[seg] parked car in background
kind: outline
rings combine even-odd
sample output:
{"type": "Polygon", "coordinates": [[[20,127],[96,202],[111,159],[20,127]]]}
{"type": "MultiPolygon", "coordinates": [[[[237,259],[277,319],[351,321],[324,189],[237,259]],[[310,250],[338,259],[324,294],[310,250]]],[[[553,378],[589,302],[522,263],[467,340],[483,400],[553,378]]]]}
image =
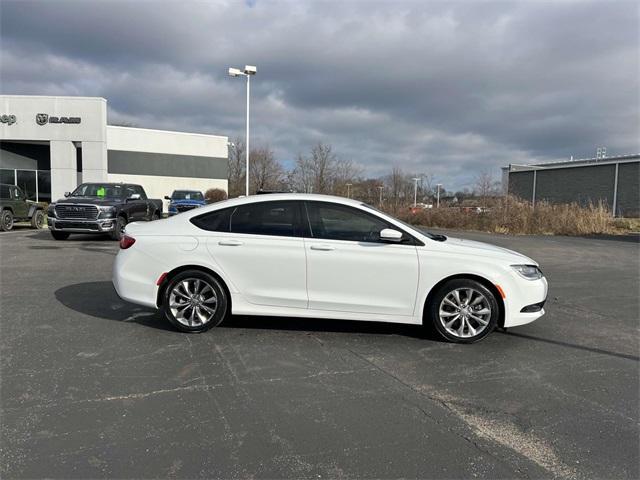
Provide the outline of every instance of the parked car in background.
{"type": "Polygon", "coordinates": [[[228,314],[263,315],[372,321],[430,325],[445,339],[452,342],[469,343],[482,339],[497,327],[511,327],[532,322],[544,314],[543,306],[547,295],[547,282],[535,261],[521,254],[492,245],[426,233],[358,201],[322,195],[298,194],[269,194],[227,200],[176,216],[161,222],[131,225],[122,239],[113,272],[113,283],[120,297],[131,302],[159,309],[177,329],[187,332],[199,332],[218,325],[228,314]]]}
{"type": "Polygon", "coordinates": [[[160,219],[162,215],[163,204],[161,199],[148,199],[143,187],[136,184],[114,183],[83,183],[70,193],[66,193],[64,198],[50,205],[47,212],[49,228],[53,237],[57,240],[67,239],[71,233],[107,233],[114,239],[119,240],[122,235],[127,224],[136,221],[148,221],[160,219]]]}
{"type": "Polygon", "coordinates": [[[4,231],[8,231],[12,229],[15,222],[21,222],[23,221],[31,223],[32,228],[39,229],[43,227],[45,218],[44,209],[44,205],[27,199],[25,194],[18,186],[7,184],[0,184],[0,230],[4,231]]]}
{"type": "Polygon", "coordinates": [[[171,196],[165,196],[165,200],[169,200],[168,215],[171,216],[203,206],[206,204],[204,196],[201,191],[193,190],[174,190],[171,196]]]}

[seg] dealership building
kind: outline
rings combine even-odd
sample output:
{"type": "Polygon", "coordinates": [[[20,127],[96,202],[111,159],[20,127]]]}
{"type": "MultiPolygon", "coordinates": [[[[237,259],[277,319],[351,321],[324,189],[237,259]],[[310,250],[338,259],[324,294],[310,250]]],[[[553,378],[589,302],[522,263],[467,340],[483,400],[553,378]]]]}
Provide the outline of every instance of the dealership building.
{"type": "Polygon", "coordinates": [[[640,154],[625,155],[522,165],[512,164],[503,168],[503,191],[534,203],[544,201],[552,203],[577,203],[584,206],[603,202],[618,217],[640,217],[640,154]]]}
{"type": "Polygon", "coordinates": [[[16,96],[3,95],[0,99],[0,183],[18,184],[30,199],[45,202],[54,201],[84,182],[128,182],[142,185],[150,198],[162,198],[176,189],[192,189],[204,191],[210,188],[219,188],[228,191],[228,140],[226,136],[209,135],[125,127],[107,125],[107,99],[91,97],[16,96]]]}

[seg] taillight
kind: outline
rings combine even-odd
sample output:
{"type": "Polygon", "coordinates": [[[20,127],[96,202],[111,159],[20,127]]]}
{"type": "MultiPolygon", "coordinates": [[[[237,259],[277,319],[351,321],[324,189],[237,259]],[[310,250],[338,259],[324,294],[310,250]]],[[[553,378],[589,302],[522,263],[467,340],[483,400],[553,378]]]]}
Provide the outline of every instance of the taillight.
{"type": "Polygon", "coordinates": [[[135,243],[136,239],[127,235],[123,235],[120,240],[120,248],[123,249],[127,249],[132,246],[135,243]]]}

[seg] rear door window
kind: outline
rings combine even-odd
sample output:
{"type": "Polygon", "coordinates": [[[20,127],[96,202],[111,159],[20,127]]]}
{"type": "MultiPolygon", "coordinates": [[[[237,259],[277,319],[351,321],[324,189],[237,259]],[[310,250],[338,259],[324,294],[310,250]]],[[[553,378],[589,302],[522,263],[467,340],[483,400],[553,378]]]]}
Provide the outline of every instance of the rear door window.
{"type": "Polygon", "coordinates": [[[300,203],[295,201],[275,201],[271,202],[259,202],[238,206],[231,215],[230,220],[230,231],[233,233],[278,236],[285,236],[289,237],[300,236],[299,221],[299,211],[300,203]]]}

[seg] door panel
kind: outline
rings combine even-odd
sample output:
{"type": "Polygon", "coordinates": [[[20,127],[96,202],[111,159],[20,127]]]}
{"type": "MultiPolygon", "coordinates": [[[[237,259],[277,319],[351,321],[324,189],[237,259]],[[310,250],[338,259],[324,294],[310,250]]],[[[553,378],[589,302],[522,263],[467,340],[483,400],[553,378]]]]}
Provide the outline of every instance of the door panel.
{"type": "Polygon", "coordinates": [[[311,234],[304,239],[307,256],[307,284],[310,309],[379,314],[413,315],[419,272],[417,250],[411,238],[405,234],[399,243],[390,243],[380,239],[380,232],[386,228],[397,228],[379,217],[351,206],[326,202],[305,201],[311,234]]]}
{"type": "Polygon", "coordinates": [[[308,300],[306,286],[306,263],[304,243],[300,231],[301,203],[296,201],[268,201],[253,203],[202,215],[191,222],[207,232],[207,247],[210,254],[247,301],[254,304],[298,308],[307,308],[308,300]]]}
{"type": "Polygon", "coordinates": [[[396,245],[377,243],[305,239],[307,254],[307,284],[310,309],[379,314],[413,315],[419,271],[416,247],[412,245],[396,245]]]}
{"type": "Polygon", "coordinates": [[[207,250],[247,301],[254,304],[303,308],[307,308],[306,269],[304,244],[301,238],[254,235],[210,232],[207,239],[207,250]]]}

